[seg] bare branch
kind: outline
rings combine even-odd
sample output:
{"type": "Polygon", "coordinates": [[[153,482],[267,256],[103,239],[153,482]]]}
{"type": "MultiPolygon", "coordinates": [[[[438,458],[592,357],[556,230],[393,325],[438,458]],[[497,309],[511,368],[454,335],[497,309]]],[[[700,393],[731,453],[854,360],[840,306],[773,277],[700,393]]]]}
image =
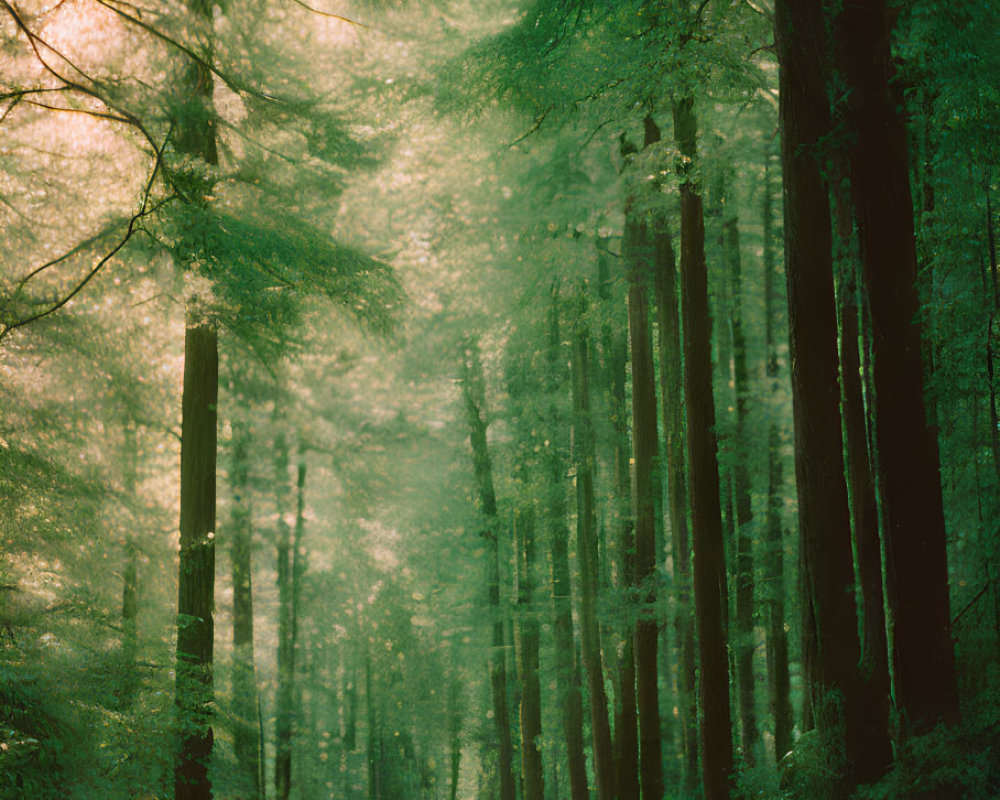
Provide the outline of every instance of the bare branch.
{"type": "Polygon", "coordinates": [[[345,22],[349,24],[364,28],[370,28],[367,24],[359,22],[337,14],[323,11],[315,8],[300,0],[293,0],[293,2],[311,12],[321,16],[330,18],[345,22]]]}
{"type": "MultiPolygon", "coordinates": [[[[153,186],[162,166],[162,150],[157,148],[155,162],[145,187],[140,208],[130,219],[125,232],[120,241],[95,264],[91,270],[66,294],[43,310],[11,322],[5,322],[0,329],[0,342],[13,330],[20,328],[54,313],[72,300],[128,242],[134,234],[139,221],[172,200],[173,196],[165,198],[151,208],[149,202],[153,186]]],[[[38,274],[42,268],[38,268],[32,274],[38,274]]]]}

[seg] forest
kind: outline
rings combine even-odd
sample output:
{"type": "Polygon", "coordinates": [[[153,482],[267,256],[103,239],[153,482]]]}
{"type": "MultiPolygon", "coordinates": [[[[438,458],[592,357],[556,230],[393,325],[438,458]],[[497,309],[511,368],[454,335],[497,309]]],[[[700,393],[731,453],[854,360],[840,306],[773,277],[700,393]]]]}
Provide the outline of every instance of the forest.
{"type": "Polygon", "coordinates": [[[1000,797],[1000,76],[1000,4],[986,0],[117,0],[0,0],[0,799],[49,800],[983,800],[1000,797]]]}

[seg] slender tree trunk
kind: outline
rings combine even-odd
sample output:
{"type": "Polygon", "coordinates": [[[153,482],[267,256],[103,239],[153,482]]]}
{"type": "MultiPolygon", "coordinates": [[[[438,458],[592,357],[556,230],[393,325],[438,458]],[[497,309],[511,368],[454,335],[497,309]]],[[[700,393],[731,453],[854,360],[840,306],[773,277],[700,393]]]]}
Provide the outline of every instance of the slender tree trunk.
{"type": "Polygon", "coordinates": [[[885,761],[884,748],[887,743],[884,732],[867,730],[858,690],[857,666],[860,654],[847,488],[844,477],[839,400],[837,329],[833,282],[832,238],[828,192],[816,146],[831,128],[823,64],[823,29],[820,3],[778,1],[774,28],[779,54],[786,255],[797,488],[803,553],[805,602],[811,606],[815,624],[818,679],[813,688],[812,705],[817,725],[834,762],[842,751],[845,763],[837,776],[846,792],[854,782],[875,779],[885,761]]]}
{"type": "MultiPolygon", "coordinates": [[[[607,548],[609,567],[614,570],[618,590],[625,593],[631,590],[635,582],[635,535],[632,505],[631,448],[628,405],[626,399],[626,380],[629,343],[627,329],[616,330],[607,322],[602,326],[601,337],[605,361],[604,378],[613,430],[614,498],[617,533],[607,548]],[[611,559],[611,552],[618,557],[611,559]]],[[[634,626],[630,624],[610,634],[621,642],[619,647],[612,647],[605,642],[605,652],[619,651],[616,673],[613,749],[615,770],[612,789],[620,799],[638,797],[640,792],[638,727],[634,649],[634,626]]],[[[612,306],[609,288],[612,280],[606,258],[602,252],[598,261],[598,272],[600,297],[606,313],[617,317],[617,308],[612,306]]]]}
{"type": "Polygon", "coordinates": [[[675,254],[666,221],[658,218],[654,223],[654,238],[656,253],[655,290],[659,338],[662,425],[665,444],[667,487],[676,606],[674,624],[677,658],[677,690],[684,765],[683,787],[685,794],[693,794],[698,781],[698,763],[697,720],[695,693],[695,649],[693,604],[691,581],[690,536],[687,514],[687,493],[683,401],[683,371],[675,254]]]}
{"type": "Polygon", "coordinates": [[[249,448],[251,437],[249,427],[243,422],[233,420],[230,477],[232,495],[230,533],[233,595],[233,746],[240,777],[238,785],[241,796],[255,800],[261,797],[258,718],[258,695],[255,676],[251,555],[252,517],[249,482],[249,448]]]}
{"type": "Polygon", "coordinates": [[[632,372],[632,420],[635,469],[634,506],[636,553],[636,583],[642,605],[635,627],[635,663],[639,736],[640,782],[643,797],[660,799],[664,791],[658,687],[658,625],[654,615],[656,570],[655,509],[654,499],[658,477],[658,440],[654,366],[648,314],[648,285],[652,278],[655,261],[653,243],[643,222],[627,211],[623,254],[628,268],[629,294],[628,310],[632,372]]]}
{"type": "Polygon", "coordinates": [[[765,541],[767,555],[764,566],[765,590],[764,604],[767,628],[767,656],[770,708],[773,720],[775,759],[780,760],[791,749],[793,722],[791,701],[787,634],[785,630],[785,604],[784,529],[781,514],[784,503],[784,480],[781,450],[781,433],[778,427],[778,402],[780,398],[778,352],[775,330],[780,304],[776,296],[771,184],[770,179],[770,153],[765,160],[763,215],[763,266],[764,270],[766,367],[770,408],[768,428],[768,496],[765,541]]]}
{"type": "Polygon", "coordinates": [[[540,625],[534,605],[535,537],[535,517],[533,507],[519,512],[516,536],[518,547],[517,557],[518,571],[518,604],[519,644],[517,648],[519,677],[521,685],[520,727],[523,783],[523,800],[544,800],[544,776],[542,756],[539,744],[542,734],[541,703],[541,690],[539,674],[540,625]]]}
{"type": "Polygon", "coordinates": [[[704,224],[701,195],[688,170],[696,158],[697,125],[692,97],[688,96],[673,103],[675,140],[685,161],[679,167],[683,181],[681,188],[681,282],[684,354],[685,398],[688,426],[688,457],[690,462],[694,564],[693,577],[698,634],[702,780],[706,800],[728,800],[733,763],[728,664],[724,627],[727,606],[724,545],[722,536],[717,445],[714,430],[715,421],[711,361],[711,321],[708,308],[707,273],[704,249],[704,224]]]}
{"type": "Polygon", "coordinates": [[[289,448],[282,422],[278,419],[274,442],[275,502],[277,517],[277,581],[279,596],[277,666],[277,687],[275,721],[275,800],[288,800],[291,789],[291,774],[294,728],[294,699],[293,588],[292,534],[287,518],[289,497],[291,492],[289,476],[289,448]]]}
{"type": "Polygon", "coordinates": [[[750,529],[752,521],[751,484],[748,465],[750,438],[748,418],[750,392],[747,367],[746,336],[743,327],[741,261],[737,213],[733,205],[727,202],[723,207],[723,252],[728,265],[731,284],[730,318],[733,341],[734,382],[737,418],[733,472],[733,489],[735,501],[735,564],[736,568],[735,639],[736,680],[740,722],[740,740],[743,757],[748,765],[754,765],[759,738],[755,711],[753,659],[755,648],[752,620],[754,600],[754,562],[750,529]]]}
{"type": "MultiPolygon", "coordinates": [[[[180,534],[175,700],[179,714],[180,745],[175,766],[175,800],[209,800],[213,794],[208,772],[213,740],[211,705],[214,699],[213,683],[216,465],[217,447],[218,341],[214,325],[204,314],[196,297],[191,299],[186,310],[182,411],[180,534]]],[[[190,60],[180,86],[181,108],[174,138],[175,149],[211,165],[218,164],[215,132],[211,119],[213,79],[206,66],[190,60]]],[[[188,0],[190,13],[210,23],[212,11],[206,0],[188,0]]]]}
{"type": "Polygon", "coordinates": [[[463,350],[463,390],[468,419],[475,474],[479,490],[480,507],[485,519],[487,528],[483,535],[489,546],[487,584],[488,604],[492,618],[492,648],[490,660],[490,678],[494,717],[498,739],[501,800],[515,800],[515,786],[510,716],[507,700],[507,673],[504,625],[500,594],[500,562],[499,539],[500,530],[490,456],[486,439],[485,394],[478,348],[469,341],[463,350]]]}
{"type": "Polygon", "coordinates": [[[566,522],[567,509],[565,480],[566,450],[560,423],[562,418],[556,401],[564,384],[560,379],[566,361],[562,358],[559,316],[559,288],[555,284],[552,289],[546,358],[547,391],[549,396],[546,466],[548,483],[547,504],[547,524],[549,536],[557,687],[566,750],[571,800],[589,800],[583,732],[583,712],[580,676],[573,630],[568,542],[569,534],[566,522]]]}
{"type": "Polygon", "coordinates": [[[180,721],[180,751],[175,770],[175,800],[208,800],[213,797],[208,772],[212,748],[211,707],[214,695],[212,670],[214,637],[214,548],[216,481],[218,356],[216,333],[212,325],[189,314],[185,335],[182,416],[180,544],[179,563],[176,686],[176,700],[180,721]]]}
{"type": "Polygon", "coordinates": [[[589,337],[586,324],[586,295],[581,291],[580,297],[581,307],[577,318],[572,359],[574,422],[577,512],[577,551],[580,570],[580,617],[581,641],[590,699],[595,781],[598,789],[598,800],[610,800],[614,795],[614,761],[602,662],[600,634],[596,608],[598,575],[596,518],[594,492],[594,438],[590,408],[589,387],[589,337]]]}
{"type": "Polygon", "coordinates": [[[890,51],[890,23],[884,0],[847,0],[835,21],[836,58],[848,84],[851,181],[857,215],[862,264],[872,320],[876,427],[890,606],[893,614],[893,641],[896,697],[905,728],[920,733],[941,721],[956,722],[959,714],[949,602],[946,541],[937,439],[927,422],[924,396],[921,329],[916,319],[919,306],[916,283],[917,269],[906,133],[892,85],[895,70],[890,51]]]}

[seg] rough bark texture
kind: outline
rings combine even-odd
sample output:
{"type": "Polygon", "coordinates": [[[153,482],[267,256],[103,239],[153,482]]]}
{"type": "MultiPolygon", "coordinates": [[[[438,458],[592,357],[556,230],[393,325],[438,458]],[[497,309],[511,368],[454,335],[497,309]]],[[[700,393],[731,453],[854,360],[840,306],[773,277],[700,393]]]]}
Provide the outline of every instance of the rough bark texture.
{"type": "Polygon", "coordinates": [[[695,691],[695,625],[691,581],[690,534],[687,513],[687,478],[684,427],[683,368],[675,254],[666,221],[661,219],[654,222],[654,240],[656,251],[655,290],[659,339],[662,426],[665,445],[668,511],[670,525],[676,610],[674,620],[677,660],[677,690],[684,769],[683,786],[685,794],[693,794],[698,780],[698,742],[695,691]]]}
{"type": "Polygon", "coordinates": [[[547,493],[547,523],[551,563],[551,579],[557,686],[570,783],[570,800],[588,800],[589,796],[583,733],[583,711],[580,676],[573,630],[569,552],[568,544],[569,532],[566,523],[565,449],[557,400],[564,383],[558,378],[563,372],[565,362],[562,357],[559,317],[559,289],[553,286],[548,326],[548,336],[546,356],[546,387],[549,398],[547,439],[550,443],[546,451],[547,493]]]}
{"type": "Polygon", "coordinates": [[[594,438],[590,408],[589,385],[589,337],[585,319],[585,294],[580,293],[581,309],[577,318],[572,359],[575,453],[577,513],[577,549],[580,576],[580,622],[582,651],[590,698],[594,769],[598,800],[608,800],[614,796],[614,761],[602,662],[601,645],[596,606],[598,577],[596,516],[594,490],[594,438]]]}
{"type": "Polygon", "coordinates": [[[730,776],[733,770],[732,733],[729,698],[729,681],[724,622],[727,607],[724,546],[722,537],[717,445],[714,430],[714,409],[711,355],[711,322],[708,309],[707,272],[704,250],[704,225],[701,194],[687,171],[696,157],[697,126],[692,97],[676,100],[673,108],[675,140],[687,163],[681,165],[681,284],[684,352],[685,404],[687,410],[694,562],[694,588],[698,635],[699,669],[699,698],[702,716],[701,739],[702,782],[706,800],[727,800],[730,795],[730,776]]]}
{"type": "Polygon", "coordinates": [[[258,697],[255,674],[253,626],[252,573],[251,567],[252,509],[249,491],[249,446],[251,438],[249,427],[244,423],[234,420],[232,424],[230,479],[232,497],[230,527],[229,531],[233,590],[233,748],[240,774],[238,788],[241,797],[257,800],[261,793],[261,787],[258,718],[258,697]]]}
{"type": "Polygon", "coordinates": [[[491,460],[486,439],[485,395],[478,349],[473,343],[467,342],[463,354],[463,392],[469,425],[474,469],[479,492],[480,509],[485,519],[487,528],[483,535],[488,545],[487,585],[488,605],[492,618],[492,648],[489,668],[494,718],[498,740],[500,791],[501,800],[514,800],[516,796],[510,716],[507,700],[507,673],[504,625],[500,594],[500,580],[499,523],[491,460]]]}
{"type": "Polygon", "coordinates": [[[785,203],[785,236],[796,469],[805,599],[814,616],[817,660],[811,703],[816,723],[834,762],[843,754],[843,767],[837,773],[845,791],[856,781],[876,778],[884,762],[883,737],[866,728],[858,690],[857,666],[860,655],[848,500],[842,453],[837,325],[833,286],[832,237],[828,192],[816,146],[831,128],[824,73],[822,12],[818,0],[781,1],[776,4],[775,33],[780,65],[780,112],[785,203]]]}
{"type": "Polygon", "coordinates": [[[628,310],[632,376],[632,417],[634,464],[634,510],[636,584],[642,605],[635,627],[635,652],[636,702],[639,736],[639,770],[642,795],[647,798],[661,798],[663,793],[663,778],[659,702],[657,682],[658,625],[653,613],[656,597],[654,588],[657,569],[654,496],[658,489],[658,439],[654,365],[648,314],[649,305],[648,285],[652,278],[654,263],[653,243],[643,222],[627,213],[623,253],[627,265],[629,285],[628,310]]]}
{"type": "Polygon", "coordinates": [[[836,54],[849,91],[848,125],[853,135],[848,150],[863,269],[871,315],[874,368],[874,400],[890,606],[893,614],[893,659],[896,697],[905,728],[919,733],[941,721],[957,721],[959,714],[949,603],[946,543],[937,440],[926,419],[920,325],[916,320],[919,307],[916,283],[917,269],[905,126],[892,87],[894,68],[889,46],[890,24],[884,0],[847,0],[835,21],[836,54]]]}
{"type": "Polygon", "coordinates": [[[182,415],[180,541],[179,563],[176,684],[176,700],[180,723],[180,750],[175,769],[175,800],[206,800],[213,797],[208,772],[213,740],[210,709],[213,698],[214,591],[216,474],[218,359],[217,336],[212,325],[189,317],[185,334],[182,415]]]}
{"type": "Polygon", "coordinates": [[[770,180],[770,154],[765,163],[765,178],[763,208],[763,266],[764,270],[766,373],[769,384],[768,395],[772,407],[768,417],[768,495],[765,534],[766,557],[763,570],[765,583],[764,602],[767,630],[766,648],[768,671],[769,704],[773,722],[775,759],[779,761],[792,747],[793,716],[791,703],[788,646],[785,622],[784,528],[781,513],[784,503],[784,472],[781,451],[781,433],[776,422],[778,401],[780,397],[778,351],[775,331],[779,306],[777,294],[773,240],[772,191],[770,180]]]}

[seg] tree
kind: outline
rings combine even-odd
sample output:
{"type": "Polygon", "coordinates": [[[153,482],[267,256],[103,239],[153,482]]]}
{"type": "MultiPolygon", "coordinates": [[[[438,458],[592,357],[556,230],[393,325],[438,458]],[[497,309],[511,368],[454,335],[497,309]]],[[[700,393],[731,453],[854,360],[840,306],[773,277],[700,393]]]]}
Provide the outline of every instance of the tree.
{"type": "Polygon", "coordinates": [[[681,294],[688,457],[691,481],[693,580],[698,637],[699,667],[699,705],[702,716],[700,735],[702,781],[707,800],[724,800],[729,797],[733,763],[728,668],[724,630],[727,601],[724,546],[722,537],[719,480],[711,364],[711,322],[708,309],[706,264],[704,249],[704,224],[701,193],[690,172],[697,155],[697,126],[692,95],[673,101],[674,137],[683,159],[677,168],[681,178],[681,294]]]}
{"type": "Polygon", "coordinates": [[[892,611],[893,659],[897,700],[908,730],[921,733],[940,721],[955,722],[959,716],[949,604],[946,539],[937,440],[928,426],[924,396],[921,327],[915,320],[919,306],[916,284],[917,266],[906,132],[892,85],[894,70],[889,46],[891,29],[887,7],[879,0],[847,3],[835,19],[835,53],[849,93],[847,116],[851,137],[848,152],[864,279],[871,314],[874,373],[875,433],[886,545],[889,605],[892,611]]]}

